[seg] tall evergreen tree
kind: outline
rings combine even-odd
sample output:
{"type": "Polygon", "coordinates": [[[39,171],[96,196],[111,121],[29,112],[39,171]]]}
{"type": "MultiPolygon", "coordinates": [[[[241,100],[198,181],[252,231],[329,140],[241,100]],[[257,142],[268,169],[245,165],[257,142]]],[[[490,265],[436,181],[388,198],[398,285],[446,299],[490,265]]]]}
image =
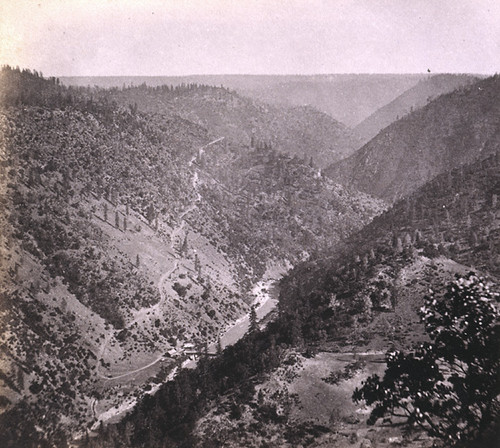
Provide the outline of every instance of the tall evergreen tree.
{"type": "Polygon", "coordinates": [[[249,328],[249,332],[251,333],[255,333],[259,330],[257,316],[256,310],[255,306],[252,306],[250,310],[249,317],[250,324],[249,328]]]}

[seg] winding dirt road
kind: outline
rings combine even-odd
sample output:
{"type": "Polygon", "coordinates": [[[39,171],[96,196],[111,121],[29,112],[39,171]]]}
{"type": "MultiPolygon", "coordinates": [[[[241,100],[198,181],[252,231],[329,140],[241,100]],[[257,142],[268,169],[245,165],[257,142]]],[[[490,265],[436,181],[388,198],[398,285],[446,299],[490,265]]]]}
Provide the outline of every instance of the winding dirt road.
{"type": "MultiPolygon", "coordinates": [[[[98,360],[96,370],[96,375],[100,378],[107,381],[115,380],[127,377],[141,372],[153,366],[164,359],[164,355],[160,356],[153,361],[139,368],[125,372],[116,376],[103,375],[100,371],[100,364],[104,357],[105,352],[111,338],[109,333],[105,335],[104,340],[99,349],[98,360]]],[[[170,250],[175,254],[174,244],[176,240],[182,233],[186,223],[184,217],[197,208],[197,204],[203,199],[199,191],[199,179],[197,170],[195,169],[193,176],[192,184],[197,196],[195,202],[188,206],[178,217],[179,224],[171,231],[170,246],[170,250]]],[[[165,301],[167,298],[163,286],[165,282],[179,267],[180,256],[176,254],[176,259],[173,267],[163,273],[159,279],[157,284],[160,294],[161,300],[165,301]]],[[[233,330],[234,336],[228,337],[225,346],[235,342],[229,342],[239,339],[236,335],[242,332],[233,330]]],[[[128,324],[128,328],[137,323],[143,318],[143,314],[140,313],[128,324]]],[[[202,150],[225,139],[225,137],[221,137],[212,141],[200,148],[202,150]]],[[[94,398],[91,404],[93,414],[96,416],[96,408],[98,400],[94,398]]],[[[188,164],[192,166],[197,157],[195,155],[188,164]]],[[[244,328],[239,322],[236,322],[233,327],[244,328]]]]}

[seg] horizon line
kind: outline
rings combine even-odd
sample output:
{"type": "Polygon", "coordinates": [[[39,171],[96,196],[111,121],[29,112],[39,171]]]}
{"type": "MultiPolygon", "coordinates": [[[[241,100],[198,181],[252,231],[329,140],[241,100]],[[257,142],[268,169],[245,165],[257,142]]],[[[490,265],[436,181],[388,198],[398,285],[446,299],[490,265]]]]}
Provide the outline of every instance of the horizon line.
{"type": "Polygon", "coordinates": [[[150,78],[159,77],[168,77],[172,78],[191,77],[229,76],[242,76],[265,77],[303,77],[326,76],[351,75],[440,75],[444,74],[457,75],[493,76],[499,72],[478,72],[456,71],[425,71],[421,72],[341,72],[319,73],[219,73],[201,74],[197,73],[183,74],[88,74],[54,75],[50,74],[48,75],[42,74],[46,77],[73,78],[87,78],[138,77],[150,78]]]}
{"type": "Polygon", "coordinates": [[[326,72],[310,73],[209,73],[203,74],[199,73],[177,74],[61,74],[55,75],[51,73],[48,74],[39,69],[26,67],[4,63],[1,67],[9,67],[13,69],[36,71],[46,78],[54,77],[57,78],[108,78],[131,77],[156,78],[161,77],[175,78],[192,77],[228,76],[235,77],[241,76],[252,77],[314,77],[360,75],[382,75],[386,76],[403,75],[409,76],[416,75],[442,75],[446,74],[453,75],[493,76],[499,73],[499,71],[484,72],[450,71],[431,71],[428,69],[421,72],[408,71],[408,72],[326,72]]]}

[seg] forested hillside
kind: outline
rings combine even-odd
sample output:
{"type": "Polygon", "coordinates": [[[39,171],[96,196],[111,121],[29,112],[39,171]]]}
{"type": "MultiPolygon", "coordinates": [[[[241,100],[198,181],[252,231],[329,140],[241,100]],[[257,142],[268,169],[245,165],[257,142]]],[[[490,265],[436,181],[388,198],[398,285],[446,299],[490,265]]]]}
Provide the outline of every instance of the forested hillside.
{"type": "Polygon", "coordinates": [[[274,106],[244,97],[226,88],[194,84],[175,86],[167,86],[149,87],[144,84],[138,87],[118,88],[103,92],[105,97],[126,107],[133,104],[139,111],[161,113],[167,116],[176,115],[198,124],[209,130],[211,137],[216,138],[221,136],[238,145],[249,145],[259,142],[264,142],[281,152],[314,161],[317,166],[324,167],[352,153],[360,144],[353,133],[344,125],[333,119],[328,115],[309,106],[274,106]]]}
{"type": "Polygon", "coordinates": [[[150,87],[169,85],[177,86],[193,84],[220,86],[236,91],[240,95],[254,99],[264,103],[279,106],[294,107],[308,105],[327,114],[336,120],[350,127],[354,127],[384,106],[428,76],[424,74],[328,74],[324,75],[203,75],[181,76],[120,76],[62,77],[61,81],[66,85],[82,87],[93,86],[104,88],[120,88],[125,86],[145,84],[150,87]]]}
{"type": "Polygon", "coordinates": [[[402,433],[400,425],[386,422],[371,429],[366,424],[366,409],[356,408],[350,400],[350,393],[370,373],[381,372],[384,352],[426,341],[417,313],[430,289],[437,290],[456,275],[474,269],[495,282],[499,273],[500,226],[498,198],[500,194],[500,157],[497,153],[488,158],[437,177],[406,200],[400,201],[344,244],[300,265],[282,282],[278,318],[264,328],[254,324],[246,338],[214,360],[205,359],[195,371],[185,371],[172,382],[165,384],[155,396],[142,402],[121,424],[104,429],[97,439],[89,439],[89,446],[212,446],[254,447],[266,443],[271,446],[290,447],[301,445],[337,447],[359,444],[384,447],[403,442],[410,447],[430,447],[433,441],[415,430],[402,433]]]}
{"type": "Polygon", "coordinates": [[[496,75],[437,98],[426,106],[402,118],[384,129],[373,139],[350,157],[329,167],[325,172],[333,180],[390,201],[407,196],[417,188],[438,174],[492,153],[498,149],[500,134],[499,130],[500,102],[500,77],[496,75]]]}
{"type": "Polygon", "coordinates": [[[113,102],[113,93],[61,87],[56,79],[47,80],[35,72],[14,70],[6,67],[2,71],[1,109],[2,251],[2,363],[1,382],[2,429],[9,446],[21,440],[60,445],[71,435],[80,436],[108,415],[117,415],[173,372],[187,357],[185,347],[193,347],[196,353],[216,341],[225,328],[249,311],[254,286],[270,271],[291,266],[322,247],[333,244],[363,226],[382,210],[382,203],[363,194],[353,194],[324,177],[307,160],[282,154],[259,139],[244,145],[176,115],[140,112],[134,105],[121,107],[113,102]]]}
{"type": "MultiPolygon", "coordinates": [[[[366,287],[368,276],[376,272],[375,266],[393,264],[397,259],[404,264],[419,254],[428,258],[447,257],[460,264],[496,277],[500,275],[498,253],[500,241],[499,236],[500,223],[498,216],[500,187],[499,156],[496,152],[487,158],[440,175],[408,197],[400,201],[338,247],[330,256],[298,266],[288,277],[287,282],[292,285],[296,282],[302,283],[302,291],[333,292],[332,276],[350,278],[348,288],[366,287]],[[323,277],[326,283],[324,288],[319,285],[318,276],[323,277]]],[[[338,285],[335,289],[337,297],[343,295],[338,285]]],[[[282,303],[286,303],[291,294],[286,294],[282,303]]]]}
{"type": "Polygon", "coordinates": [[[333,74],[326,75],[287,77],[269,77],[272,79],[245,85],[245,79],[238,87],[237,80],[228,79],[227,84],[231,88],[235,84],[234,88],[243,94],[267,103],[283,105],[299,105],[308,104],[328,114],[332,117],[350,127],[354,127],[377,110],[413,86],[426,75],[419,74],[333,74]]]}
{"type": "Polygon", "coordinates": [[[403,349],[427,340],[417,314],[429,289],[438,290],[456,275],[475,270],[494,283],[500,274],[498,75],[443,96],[388,127],[351,159],[332,168],[333,178],[324,176],[315,159],[304,155],[299,136],[311,118],[327,128],[329,121],[312,109],[269,108],[221,88],[193,85],[175,87],[69,88],[34,71],[3,68],[0,81],[1,251],[1,315],[0,430],[4,446],[66,446],[67,441],[88,447],[216,447],[377,446],[385,448],[400,442],[412,448],[428,448],[434,442],[417,431],[404,432],[399,421],[388,421],[369,429],[365,418],[371,409],[352,403],[352,391],[371,374],[382,374],[386,350],[403,349]],[[280,281],[278,311],[259,323],[255,305],[275,279],[291,267],[295,268],[280,281]],[[233,345],[222,346],[222,336],[247,318],[248,334],[233,345]],[[384,202],[334,183],[336,178],[396,202],[384,213],[384,202]],[[293,156],[284,148],[290,141],[300,141],[293,156]],[[362,170],[351,179],[347,168],[362,170]]]}
{"type": "Polygon", "coordinates": [[[460,87],[471,84],[478,80],[474,76],[466,75],[442,74],[440,75],[431,75],[426,79],[422,79],[413,87],[409,89],[392,101],[379,109],[356,126],[354,130],[364,144],[371,140],[383,129],[395,121],[419,108],[424,106],[439,96],[450,92],[460,87]]]}

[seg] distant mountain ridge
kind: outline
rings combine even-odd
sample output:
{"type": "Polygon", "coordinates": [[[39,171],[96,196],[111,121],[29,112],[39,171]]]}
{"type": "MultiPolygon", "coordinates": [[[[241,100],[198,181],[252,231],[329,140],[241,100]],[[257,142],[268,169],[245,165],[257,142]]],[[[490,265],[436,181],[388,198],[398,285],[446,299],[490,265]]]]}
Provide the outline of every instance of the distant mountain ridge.
{"type": "Polygon", "coordinates": [[[452,91],[459,87],[468,85],[478,80],[478,78],[470,75],[441,74],[439,75],[429,75],[427,79],[422,79],[414,86],[400,95],[388,104],[379,109],[355,127],[354,130],[364,144],[376,136],[378,132],[395,121],[411,112],[427,104],[438,96],[452,91]]]}
{"type": "Polygon", "coordinates": [[[328,75],[218,75],[164,76],[145,77],[141,76],[109,77],[61,77],[61,82],[66,85],[100,87],[109,88],[145,84],[152,87],[167,85],[175,86],[194,83],[225,87],[236,90],[238,93],[269,104],[292,106],[300,106],[309,105],[329,115],[338,121],[350,127],[355,126],[379,109],[413,86],[420,80],[425,79],[428,75],[424,74],[330,74],[328,75]]]}
{"type": "MultiPolygon", "coordinates": [[[[183,87],[171,88],[164,86],[153,88],[144,86],[107,90],[103,93],[107,99],[125,107],[134,105],[141,111],[151,113],[159,113],[171,116],[179,116],[206,128],[214,139],[222,136],[236,144],[255,145],[259,142],[268,145],[281,152],[302,158],[308,161],[312,160],[315,166],[324,168],[333,162],[342,159],[361,145],[353,132],[330,116],[310,106],[282,106],[269,105],[257,100],[246,97],[225,88],[194,84],[190,84],[183,87]]],[[[94,95],[99,96],[101,92],[97,90],[94,95]]]]}
{"type": "Polygon", "coordinates": [[[441,172],[460,166],[498,150],[500,143],[500,77],[496,75],[439,97],[421,109],[417,110],[386,127],[373,139],[349,157],[331,166],[325,171],[333,180],[376,196],[390,202],[406,196],[441,172]]]}

